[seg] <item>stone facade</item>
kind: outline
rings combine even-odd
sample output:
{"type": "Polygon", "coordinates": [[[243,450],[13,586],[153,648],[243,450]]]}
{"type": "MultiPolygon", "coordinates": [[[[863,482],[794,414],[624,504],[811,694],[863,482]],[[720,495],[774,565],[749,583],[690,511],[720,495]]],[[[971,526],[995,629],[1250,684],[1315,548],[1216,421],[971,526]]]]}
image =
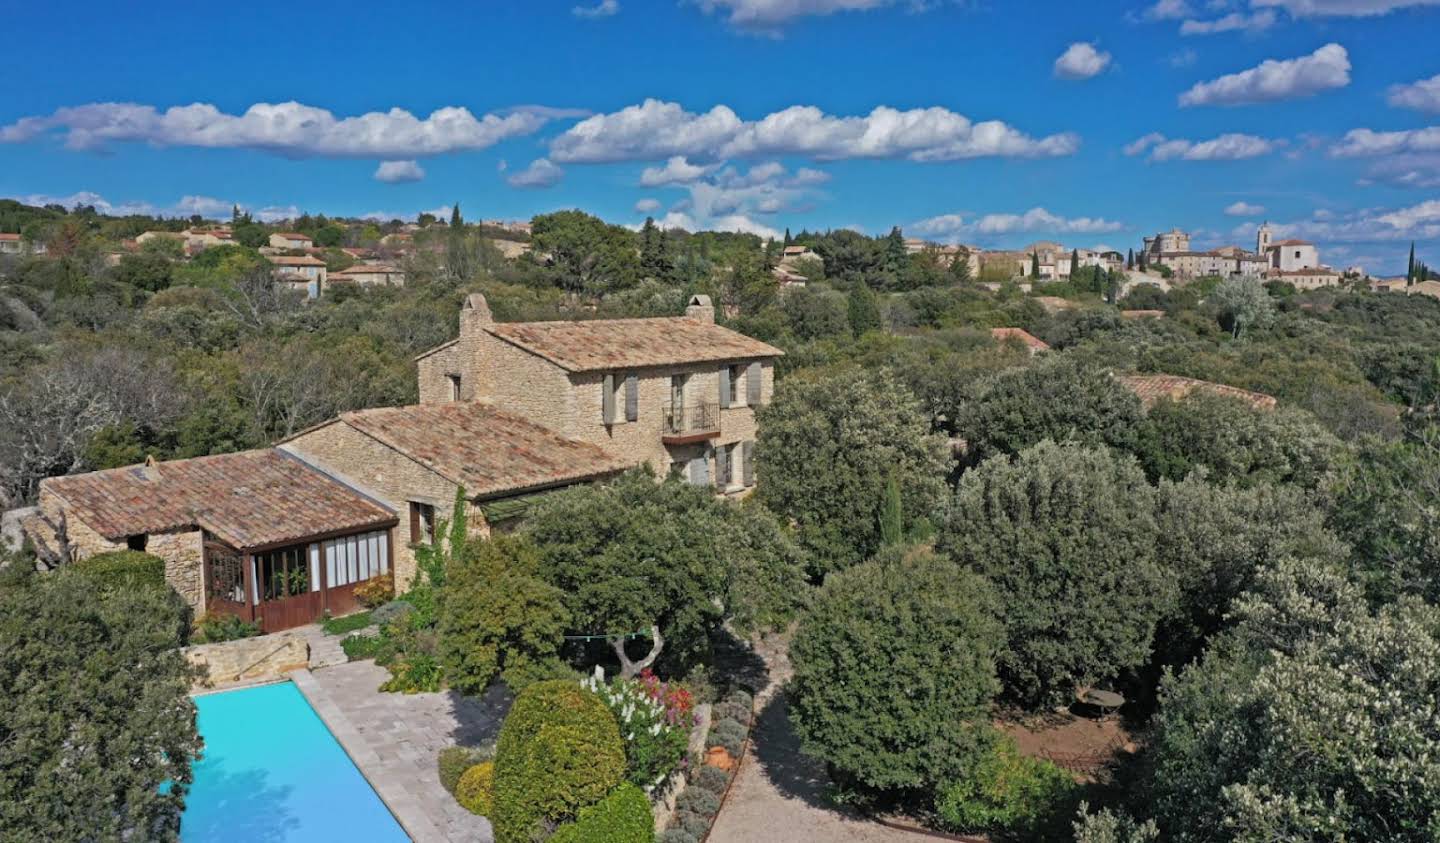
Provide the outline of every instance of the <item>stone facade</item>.
{"type": "MultiPolygon", "coordinates": [[[[453,508],[457,485],[412,459],[339,421],[333,421],[296,436],[279,447],[383,503],[397,513],[401,521],[394,531],[392,569],[396,591],[406,591],[416,575],[417,565],[409,531],[409,511],[411,501],[434,506],[437,517],[447,517],[453,508]]],[[[472,505],[467,512],[471,535],[488,536],[483,514],[472,505]]]]}
{"type": "MultiPolygon", "coordinates": [[[[570,372],[553,362],[493,335],[485,328],[494,321],[482,297],[472,296],[462,310],[459,338],[417,358],[420,401],[426,403],[459,400],[481,400],[540,424],[568,438],[591,443],[636,465],[647,464],[661,477],[678,465],[703,454],[708,461],[710,478],[716,476],[715,448],[728,448],[756,439],[755,407],[748,406],[748,363],[760,363],[760,405],[770,402],[774,386],[773,359],[752,359],[597,372],[570,372]],[[664,415],[672,400],[672,379],[684,378],[684,405],[718,404],[722,368],[732,368],[738,378],[735,404],[720,411],[720,435],[703,444],[668,446],[661,441],[664,415]],[[638,412],[636,422],[625,421],[624,381],[631,374],[638,378],[638,412]],[[605,424],[603,409],[606,374],[612,376],[616,391],[616,411],[613,423],[605,424]]],[[[735,447],[735,483],[726,491],[739,492],[742,475],[741,448],[735,447]]]]}
{"type": "Polygon", "coordinates": [[[309,647],[303,634],[287,632],[211,644],[194,645],[181,650],[188,662],[203,671],[196,683],[200,688],[211,688],[245,682],[277,678],[286,673],[308,667],[309,647]]]}

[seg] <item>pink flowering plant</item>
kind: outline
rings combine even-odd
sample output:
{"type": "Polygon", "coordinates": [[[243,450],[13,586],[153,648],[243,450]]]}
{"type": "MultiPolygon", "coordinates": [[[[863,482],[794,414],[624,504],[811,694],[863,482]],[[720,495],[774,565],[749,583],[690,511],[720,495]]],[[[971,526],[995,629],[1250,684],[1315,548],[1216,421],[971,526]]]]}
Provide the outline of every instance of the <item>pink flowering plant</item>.
{"type": "Polygon", "coordinates": [[[628,780],[650,793],[662,786],[674,772],[684,766],[690,731],[693,726],[694,701],[690,692],[678,684],[662,681],[647,669],[634,679],[616,678],[607,682],[601,668],[597,667],[595,673],[580,684],[600,696],[615,715],[625,742],[628,780]]]}

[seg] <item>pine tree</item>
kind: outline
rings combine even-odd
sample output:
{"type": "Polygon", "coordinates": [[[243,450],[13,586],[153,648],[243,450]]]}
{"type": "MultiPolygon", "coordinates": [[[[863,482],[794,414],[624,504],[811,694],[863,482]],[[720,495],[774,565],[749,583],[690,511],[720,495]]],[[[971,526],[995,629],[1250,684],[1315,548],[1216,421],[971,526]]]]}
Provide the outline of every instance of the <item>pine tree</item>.
{"type": "Polygon", "coordinates": [[[463,225],[463,221],[458,202],[454,204],[449,224],[452,230],[457,229],[463,225]]]}
{"type": "Polygon", "coordinates": [[[904,238],[900,228],[895,226],[887,237],[886,248],[886,268],[891,272],[897,274],[904,268],[908,256],[905,247],[904,238]]]}
{"type": "Polygon", "coordinates": [[[792,245],[792,239],[790,230],[787,226],[784,233],[784,245],[788,246],[792,245]]]}
{"type": "Polygon", "coordinates": [[[966,249],[960,248],[955,255],[950,266],[950,273],[953,281],[958,284],[969,283],[972,279],[970,269],[969,254],[966,249]]]}

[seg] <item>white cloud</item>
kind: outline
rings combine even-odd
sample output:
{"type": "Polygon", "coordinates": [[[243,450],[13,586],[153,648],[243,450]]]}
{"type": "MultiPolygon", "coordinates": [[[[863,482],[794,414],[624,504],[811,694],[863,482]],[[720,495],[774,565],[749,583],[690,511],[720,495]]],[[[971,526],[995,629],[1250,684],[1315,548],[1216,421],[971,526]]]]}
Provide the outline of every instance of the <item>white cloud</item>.
{"type": "Polygon", "coordinates": [[[1427,128],[1385,132],[1377,132],[1367,128],[1354,129],[1347,132],[1341,141],[1331,147],[1331,155],[1338,157],[1368,157],[1406,153],[1419,154],[1440,153],[1440,126],[1432,126],[1427,128]]]}
{"type": "Polygon", "coordinates": [[[1433,189],[1440,188],[1440,155],[1407,155],[1387,156],[1376,161],[1367,168],[1366,177],[1362,183],[1371,183],[1378,182],[1401,188],[1416,189],[1433,189]]]}
{"type": "Polygon", "coordinates": [[[1187,19],[1181,25],[1180,34],[1184,36],[1207,35],[1239,31],[1250,33],[1258,33],[1267,30],[1277,22],[1279,16],[1274,12],[1267,9],[1252,13],[1233,12],[1212,20],[1187,19]]]}
{"type": "Polygon", "coordinates": [[[1225,214],[1231,216],[1254,216],[1264,213],[1265,209],[1264,206],[1248,203],[1244,201],[1238,201],[1228,206],[1223,210],[1225,214]]]}
{"type": "Polygon", "coordinates": [[[1184,48],[1170,55],[1167,60],[1170,66],[1176,68],[1183,68],[1191,66],[1198,60],[1198,54],[1194,49],[1184,48]]]}
{"type": "Polygon", "coordinates": [[[543,189],[552,187],[559,183],[563,177],[563,170],[546,158],[540,158],[531,162],[528,167],[509,176],[505,181],[513,187],[531,189],[543,189]]]}
{"type": "Polygon", "coordinates": [[[905,158],[916,161],[944,161],[983,157],[1047,157],[1073,154],[1079,146],[1079,136],[1069,132],[1035,139],[1000,121],[973,122],[961,115],[940,107],[901,111],[881,105],[865,116],[832,116],[812,106],[792,106],[755,121],[744,121],[724,104],[702,114],[687,113],[679,104],[648,99],[641,104],[585,119],[551,141],[550,159],[564,163],[598,163],[632,160],[656,160],[678,155],[709,160],[791,154],[808,156],[820,160],[860,158],[905,158]]]}
{"type": "Polygon", "coordinates": [[[596,6],[574,6],[571,13],[577,17],[588,19],[595,19],[613,16],[618,13],[620,6],[617,0],[602,0],[596,6]]]}
{"type": "Polygon", "coordinates": [[[1115,232],[1126,228],[1122,223],[1096,218],[1083,217],[1067,218],[1053,214],[1045,209],[1037,207],[1022,214],[988,214],[972,219],[960,214],[947,214],[920,220],[907,228],[912,232],[947,241],[957,241],[965,237],[976,235],[999,235],[1015,233],[1082,234],[1115,232]]]}
{"type": "Polygon", "coordinates": [[[636,202],[634,207],[636,212],[648,214],[658,210],[661,206],[661,202],[656,199],[647,197],[641,199],[636,202]]]}
{"type": "Polygon", "coordinates": [[[1440,113],[1440,74],[1428,79],[1421,80],[1408,84],[1398,84],[1391,87],[1387,95],[1387,101],[1390,105],[1423,111],[1440,113]]]}
{"type": "Polygon", "coordinates": [[[132,103],[97,103],[61,108],[50,115],[25,117],[0,129],[0,142],[23,142],[58,133],[63,136],[67,149],[100,150],[114,143],[147,143],[162,146],[254,149],[287,156],[366,157],[397,159],[487,148],[505,139],[533,133],[554,117],[552,110],[533,108],[516,109],[504,115],[486,114],[479,118],[463,107],[439,108],[423,120],[400,108],[338,119],[331,111],[291,101],[277,104],[257,103],[238,116],[224,113],[213,105],[200,103],[159,110],[155,106],[132,103]]]}
{"type": "Polygon", "coordinates": [[[639,181],[640,186],[652,187],[674,184],[683,184],[695,181],[709,173],[715,167],[690,164],[684,156],[671,156],[663,167],[647,167],[642,171],[639,181]]]}
{"type": "Polygon", "coordinates": [[[393,160],[381,162],[373,176],[375,180],[386,183],[394,183],[417,182],[424,178],[425,172],[415,160],[393,160]]]}
{"type": "Polygon", "coordinates": [[[1193,12],[1187,0],[1159,0],[1144,10],[1142,17],[1149,20],[1175,20],[1191,16],[1193,12]]]}
{"type": "Polygon", "coordinates": [[[1293,17],[1361,17],[1380,16],[1399,9],[1440,5],[1440,0],[1251,0],[1252,6],[1284,8],[1293,17]]]}
{"type": "MultiPolygon", "coordinates": [[[[185,195],[170,206],[158,206],[149,202],[135,200],[113,203],[100,194],[92,191],[82,191],[64,196],[56,196],[45,194],[13,195],[4,198],[12,198],[24,204],[36,206],[59,205],[69,209],[78,206],[92,206],[101,214],[123,216],[132,214],[173,217],[187,217],[198,215],[213,219],[229,219],[233,209],[238,203],[218,198],[200,195],[185,195]]],[[[246,206],[240,203],[241,210],[247,210],[246,206]]]]}
{"type": "Polygon", "coordinates": [[[1159,133],[1150,133],[1125,146],[1123,150],[1126,155],[1133,156],[1149,151],[1149,160],[1159,162],[1175,160],[1196,161],[1228,161],[1248,159],[1269,154],[1285,144],[1284,140],[1268,139],[1246,134],[1228,133],[1209,140],[1195,141],[1184,139],[1169,139],[1159,133]]]}
{"type": "Polygon", "coordinates": [[[1111,64],[1112,58],[1110,53],[1097,50],[1093,44],[1085,42],[1077,42],[1071,44],[1054,63],[1054,73],[1059,79],[1082,80],[1091,78],[1101,73],[1111,64]]]}
{"type": "Polygon", "coordinates": [[[681,227],[690,230],[707,230],[742,231],[770,236],[774,229],[754,218],[792,209],[816,197],[816,186],[828,180],[828,173],[804,167],[792,173],[779,162],[765,161],[743,170],[734,166],[717,165],[698,178],[666,181],[663,186],[686,191],[687,196],[667,214],[668,227],[681,227]]]}
{"type": "Polygon", "coordinates": [[[1229,106],[1270,102],[1313,95],[1322,91],[1347,86],[1350,81],[1350,64],[1346,48],[1332,42],[1320,48],[1310,55],[1288,60],[1266,60],[1257,67],[1197,84],[1179,97],[1180,106],[1207,105],[1229,106]]]}
{"type": "Polygon", "coordinates": [[[698,5],[707,13],[719,13],[725,15],[728,23],[741,28],[764,30],[772,30],[796,18],[808,16],[824,16],[845,11],[864,11],[894,4],[898,0],[698,0],[698,5]]]}
{"type": "MultiPolygon", "coordinates": [[[[1391,209],[1367,209],[1342,215],[1300,220],[1288,223],[1270,223],[1276,237],[1298,237],[1325,243],[1353,243],[1440,239],[1440,200],[1432,199],[1407,207],[1391,209]]],[[[1235,227],[1233,236],[1253,236],[1253,228],[1247,224],[1235,227]]]]}
{"type": "Polygon", "coordinates": [[[271,206],[263,207],[253,212],[254,218],[264,222],[273,222],[296,219],[302,214],[301,209],[293,204],[285,206],[271,206]]]}

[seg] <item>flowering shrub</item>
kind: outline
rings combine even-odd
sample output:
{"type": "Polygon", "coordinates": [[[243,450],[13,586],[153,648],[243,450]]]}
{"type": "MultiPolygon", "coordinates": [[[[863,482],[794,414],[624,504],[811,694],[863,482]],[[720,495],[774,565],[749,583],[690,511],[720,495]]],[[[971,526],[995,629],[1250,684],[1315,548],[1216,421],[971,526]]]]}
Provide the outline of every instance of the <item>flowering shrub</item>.
{"type": "Polygon", "coordinates": [[[393,600],[395,596],[394,586],[389,576],[376,576],[355,587],[354,595],[357,600],[367,608],[375,608],[393,600]]]}
{"type": "Polygon", "coordinates": [[[606,684],[602,669],[597,667],[595,674],[581,682],[582,686],[596,693],[614,713],[625,743],[627,766],[627,779],[643,788],[648,794],[664,783],[685,761],[689,733],[693,725],[694,698],[688,690],[678,685],[662,681],[647,669],[638,678],[631,680],[617,678],[606,684]]]}

